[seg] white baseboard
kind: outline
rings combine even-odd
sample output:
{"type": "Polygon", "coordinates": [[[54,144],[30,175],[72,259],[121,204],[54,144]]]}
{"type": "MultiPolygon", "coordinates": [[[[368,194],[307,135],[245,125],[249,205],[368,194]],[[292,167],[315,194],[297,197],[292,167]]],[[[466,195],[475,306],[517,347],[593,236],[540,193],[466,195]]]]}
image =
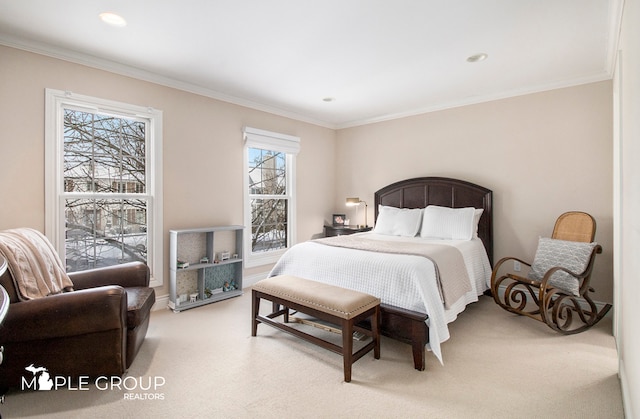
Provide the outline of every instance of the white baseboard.
{"type": "MultiPolygon", "coordinates": [[[[268,271],[243,277],[243,288],[247,288],[253,285],[259,281],[266,278],[269,273],[268,271]]],[[[166,295],[156,296],[156,301],[152,307],[152,311],[160,310],[168,308],[169,298],[169,294],[164,294],[166,295]]]]}
{"type": "Polygon", "coordinates": [[[152,308],[152,311],[155,311],[168,308],[169,298],[169,294],[164,294],[166,295],[158,296],[157,295],[156,300],[152,308]]]}
{"type": "MultiPolygon", "coordinates": [[[[247,288],[253,285],[259,281],[266,278],[269,272],[262,272],[260,273],[251,275],[243,277],[243,288],[247,288]]],[[[156,297],[156,301],[153,307],[152,306],[152,311],[163,309],[168,307],[169,299],[169,294],[164,295],[156,297]]],[[[596,301],[595,302],[598,311],[600,311],[607,303],[596,301]]],[[[582,298],[578,298],[581,304],[585,309],[589,307],[587,303],[582,298]]],[[[499,286],[503,296],[505,286],[499,286]]],[[[612,315],[613,311],[611,309],[607,315],[608,316],[612,315]]]]}
{"type": "Polygon", "coordinates": [[[248,276],[244,276],[243,279],[243,288],[245,288],[249,287],[253,285],[259,281],[264,279],[268,277],[269,271],[259,273],[248,276]]]}
{"type": "Polygon", "coordinates": [[[630,419],[634,419],[634,414],[631,403],[632,401],[631,395],[629,393],[629,385],[624,362],[622,359],[619,359],[619,370],[618,374],[621,384],[622,395],[623,409],[625,418],[630,419]]]}

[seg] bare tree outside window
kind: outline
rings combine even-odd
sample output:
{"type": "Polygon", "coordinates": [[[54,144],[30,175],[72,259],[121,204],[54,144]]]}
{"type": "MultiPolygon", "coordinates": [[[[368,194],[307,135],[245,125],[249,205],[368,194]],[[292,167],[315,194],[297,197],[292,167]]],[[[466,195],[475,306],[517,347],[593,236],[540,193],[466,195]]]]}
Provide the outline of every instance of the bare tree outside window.
{"type": "Polygon", "coordinates": [[[70,109],[64,109],[64,187],[66,268],[70,272],[117,264],[136,260],[147,262],[147,212],[149,201],[146,191],[146,125],[144,121],[70,109]]]}
{"type": "Polygon", "coordinates": [[[287,248],[288,201],[289,199],[286,188],[286,153],[255,148],[248,148],[249,164],[249,193],[251,209],[251,229],[252,235],[251,246],[252,252],[265,252],[287,248]]]}

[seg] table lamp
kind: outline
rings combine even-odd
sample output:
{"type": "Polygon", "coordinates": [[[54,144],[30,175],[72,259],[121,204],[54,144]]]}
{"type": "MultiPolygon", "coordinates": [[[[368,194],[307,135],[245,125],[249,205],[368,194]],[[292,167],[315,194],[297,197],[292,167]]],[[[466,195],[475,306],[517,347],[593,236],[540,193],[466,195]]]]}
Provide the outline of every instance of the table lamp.
{"type": "Polygon", "coordinates": [[[364,203],[365,207],[365,223],[364,228],[368,227],[367,216],[367,206],[366,202],[361,200],[357,197],[352,197],[354,198],[347,198],[346,201],[346,205],[349,206],[357,206],[361,204],[362,203],[364,203]]]}

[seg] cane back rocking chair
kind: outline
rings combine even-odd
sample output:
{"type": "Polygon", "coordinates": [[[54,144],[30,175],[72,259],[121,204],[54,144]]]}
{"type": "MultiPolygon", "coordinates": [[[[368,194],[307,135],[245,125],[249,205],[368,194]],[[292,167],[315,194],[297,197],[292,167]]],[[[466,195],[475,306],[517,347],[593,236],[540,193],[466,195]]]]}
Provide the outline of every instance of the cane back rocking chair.
{"type": "Polygon", "coordinates": [[[516,257],[505,257],[497,262],[491,276],[491,289],[495,302],[504,309],[510,312],[530,317],[545,323],[554,330],[563,334],[572,334],[584,331],[594,325],[604,317],[612,306],[607,304],[599,310],[588,293],[595,291],[589,284],[596,254],[603,252],[601,246],[593,242],[595,235],[596,223],[592,216],[586,213],[573,211],[562,214],[556,221],[551,239],[540,239],[534,262],[530,264],[516,257]],[[525,277],[509,272],[499,276],[500,267],[510,260],[516,261],[530,268],[529,274],[525,277]]]}

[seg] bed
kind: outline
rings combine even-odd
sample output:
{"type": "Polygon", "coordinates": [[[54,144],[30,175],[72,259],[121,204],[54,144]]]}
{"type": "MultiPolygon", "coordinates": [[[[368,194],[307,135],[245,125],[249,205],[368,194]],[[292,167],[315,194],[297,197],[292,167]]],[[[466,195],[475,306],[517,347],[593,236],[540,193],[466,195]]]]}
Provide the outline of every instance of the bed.
{"type": "Polygon", "coordinates": [[[373,232],[315,240],[297,244],[288,250],[276,264],[269,276],[288,274],[366,292],[381,298],[382,333],[387,336],[412,345],[414,367],[421,371],[426,368],[426,347],[443,363],[440,344],[449,338],[448,324],[456,319],[458,315],[488,289],[493,255],[492,218],[492,190],[463,180],[439,177],[422,177],[400,181],[384,187],[377,191],[374,198],[376,225],[373,232]],[[443,218],[426,218],[434,211],[444,211],[466,217],[473,213],[473,234],[468,237],[449,237],[445,240],[428,228],[440,229],[444,224],[440,222],[443,218]],[[420,224],[415,237],[411,237],[413,225],[402,235],[389,235],[384,229],[394,217],[403,216],[402,220],[415,219],[419,210],[420,224]],[[424,247],[443,255],[430,257],[412,249],[424,247]],[[452,292],[446,278],[456,278],[456,292],[452,292]],[[452,254],[457,254],[451,261],[443,262],[452,254]]]}

